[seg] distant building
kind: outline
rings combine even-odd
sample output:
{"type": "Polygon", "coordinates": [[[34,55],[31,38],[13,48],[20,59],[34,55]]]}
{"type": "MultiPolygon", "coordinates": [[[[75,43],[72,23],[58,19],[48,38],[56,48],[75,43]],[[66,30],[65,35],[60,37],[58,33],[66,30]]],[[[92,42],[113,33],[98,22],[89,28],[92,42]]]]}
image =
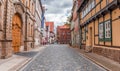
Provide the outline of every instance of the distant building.
{"type": "Polygon", "coordinates": [[[41,0],[34,0],[36,1],[35,12],[35,19],[36,21],[34,27],[34,46],[36,47],[41,45],[42,39],[42,33],[41,28],[43,24],[42,20],[43,22],[44,11],[42,5],[41,0]]]}
{"type": "Polygon", "coordinates": [[[45,43],[46,35],[46,29],[45,20],[46,22],[45,15],[45,9],[46,11],[45,6],[43,6],[43,11],[41,19],[42,19],[41,24],[41,32],[42,38],[41,43],[42,45],[44,41],[45,43]]]}
{"type": "Polygon", "coordinates": [[[79,17],[78,19],[79,16],[77,12],[78,7],[80,4],[80,0],[73,0],[73,6],[70,20],[71,28],[71,45],[74,47],[80,47],[80,40],[79,36],[80,38],[79,33],[80,35],[79,28],[79,21],[78,23],[79,17]]]}
{"type": "Polygon", "coordinates": [[[46,22],[46,27],[50,27],[47,29],[51,32],[54,32],[54,22],[46,22]]]}
{"type": "Polygon", "coordinates": [[[48,43],[54,43],[55,39],[54,26],[54,22],[45,22],[46,24],[46,36],[47,34],[46,38],[48,43]]]}
{"type": "Polygon", "coordinates": [[[57,42],[60,44],[69,44],[71,40],[71,35],[70,26],[65,24],[66,25],[60,26],[58,26],[57,29],[57,42]]]}

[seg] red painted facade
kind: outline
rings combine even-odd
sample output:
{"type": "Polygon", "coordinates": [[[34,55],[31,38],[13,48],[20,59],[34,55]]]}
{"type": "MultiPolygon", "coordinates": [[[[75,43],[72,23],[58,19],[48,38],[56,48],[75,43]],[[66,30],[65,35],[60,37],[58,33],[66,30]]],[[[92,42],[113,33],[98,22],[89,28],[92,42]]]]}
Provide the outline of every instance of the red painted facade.
{"type": "Polygon", "coordinates": [[[64,25],[62,26],[58,26],[57,29],[57,39],[58,43],[63,44],[69,44],[71,40],[71,34],[70,27],[68,25],[64,25]]]}
{"type": "Polygon", "coordinates": [[[49,27],[49,31],[52,32],[54,32],[54,22],[46,22],[46,27],[47,25],[49,27]]]}

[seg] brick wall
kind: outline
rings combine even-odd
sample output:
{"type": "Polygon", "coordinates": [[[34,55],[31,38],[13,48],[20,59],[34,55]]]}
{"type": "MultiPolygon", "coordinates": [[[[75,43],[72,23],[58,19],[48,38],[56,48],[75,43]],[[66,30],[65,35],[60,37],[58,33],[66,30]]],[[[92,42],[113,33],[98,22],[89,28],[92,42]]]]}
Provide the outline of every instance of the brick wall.
{"type": "Polygon", "coordinates": [[[60,33],[60,36],[58,41],[62,44],[69,44],[71,39],[70,29],[61,29],[59,33],[60,33]],[[68,33],[69,33],[69,34],[68,35],[68,33]]]}

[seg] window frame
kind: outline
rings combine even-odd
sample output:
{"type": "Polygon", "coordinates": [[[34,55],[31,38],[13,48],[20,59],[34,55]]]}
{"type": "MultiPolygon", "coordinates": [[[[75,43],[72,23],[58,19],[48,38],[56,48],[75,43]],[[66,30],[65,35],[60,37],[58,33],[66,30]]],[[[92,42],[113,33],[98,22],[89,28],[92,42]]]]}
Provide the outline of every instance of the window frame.
{"type": "Polygon", "coordinates": [[[2,18],[2,5],[0,3],[0,31],[4,30],[3,29],[2,18]]]}
{"type": "MultiPolygon", "coordinates": [[[[111,29],[112,31],[111,25],[112,27],[111,22],[110,20],[106,20],[104,23],[105,27],[104,25],[105,29],[104,27],[104,33],[105,41],[111,41],[112,37],[110,36],[112,36],[111,32],[112,34],[111,29]],[[106,37],[106,23],[110,25],[109,26],[109,28],[107,24],[107,31],[110,31],[110,34],[109,32],[110,37],[108,37],[110,38],[106,37]],[[108,22],[109,22],[110,23],[108,23],[108,22]]],[[[107,33],[107,35],[108,35],[108,34],[107,33]]]]}
{"type": "Polygon", "coordinates": [[[94,0],[92,0],[88,2],[85,6],[82,11],[82,18],[84,18],[91,10],[95,8],[96,4],[96,1],[94,0]]]}
{"type": "Polygon", "coordinates": [[[99,37],[99,41],[104,41],[104,23],[105,22],[101,22],[101,23],[99,23],[98,27],[99,37]],[[100,36],[100,27],[102,23],[102,26],[103,26],[101,30],[103,31],[103,34],[102,32],[103,36],[101,39],[100,36]]]}
{"type": "Polygon", "coordinates": [[[109,3],[109,0],[106,0],[106,5],[110,4],[109,3]]]}
{"type": "Polygon", "coordinates": [[[92,8],[94,8],[94,0],[92,0],[91,3],[92,8]]]}
{"type": "Polygon", "coordinates": [[[107,20],[103,22],[99,23],[98,28],[98,33],[99,31],[98,35],[99,33],[98,39],[99,37],[99,41],[101,41],[110,42],[112,39],[112,33],[111,35],[112,31],[111,25],[112,26],[110,18],[109,20],[107,20]],[[100,26],[99,28],[100,24],[103,24],[103,38],[100,38],[100,26]],[[106,38],[106,30],[111,32],[108,34],[110,35],[109,39],[107,36],[106,38]],[[109,24],[110,24],[109,26],[110,27],[106,29],[106,23],[109,24]],[[109,22],[110,23],[108,23],[108,22],[109,22]]]}
{"type": "Polygon", "coordinates": [[[86,25],[83,30],[84,30],[83,33],[83,40],[85,43],[86,39],[86,25]]]}

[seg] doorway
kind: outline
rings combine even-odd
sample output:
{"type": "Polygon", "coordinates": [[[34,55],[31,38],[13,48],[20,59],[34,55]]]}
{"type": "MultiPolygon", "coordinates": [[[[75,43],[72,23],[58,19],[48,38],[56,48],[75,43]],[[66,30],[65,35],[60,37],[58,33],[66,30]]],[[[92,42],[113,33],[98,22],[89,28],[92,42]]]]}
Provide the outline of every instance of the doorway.
{"type": "Polygon", "coordinates": [[[21,31],[22,27],[21,29],[22,22],[20,17],[19,14],[15,14],[13,17],[12,22],[12,42],[13,52],[15,53],[20,52],[21,40],[21,31]]]}
{"type": "Polygon", "coordinates": [[[90,46],[92,49],[93,45],[92,34],[92,27],[90,27],[90,46]]]}

